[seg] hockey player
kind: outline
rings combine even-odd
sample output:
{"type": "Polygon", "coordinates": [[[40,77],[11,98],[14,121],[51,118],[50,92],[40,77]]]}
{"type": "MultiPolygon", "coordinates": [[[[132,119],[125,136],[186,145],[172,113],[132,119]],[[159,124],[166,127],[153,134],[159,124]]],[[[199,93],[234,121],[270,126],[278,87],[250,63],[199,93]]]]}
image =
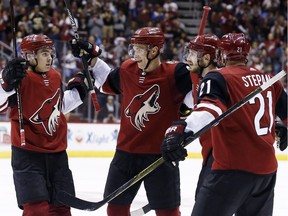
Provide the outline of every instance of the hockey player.
{"type": "MultiPolygon", "coordinates": [[[[198,36],[191,39],[188,46],[184,49],[184,57],[186,62],[189,66],[192,73],[196,73],[202,78],[211,70],[217,69],[218,63],[218,47],[219,39],[216,35],[212,34],[204,34],[198,36]]],[[[202,135],[199,139],[200,143],[202,147],[202,155],[203,159],[202,168],[199,177],[196,190],[195,197],[197,196],[199,189],[207,175],[211,170],[213,160],[212,151],[212,146],[210,141],[210,132],[208,131],[202,135]]],[[[194,102],[188,102],[189,105],[194,102]]],[[[191,97],[188,98],[192,99],[191,97]]]]}
{"type": "MultiPolygon", "coordinates": [[[[277,162],[273,145],[275,140],[275,114],[287,123],[287,95],[279,81],[261,93],[257,95],[241,108],[222,121],[215,127],[210,130],[211,135],[210,139],[212,146],[214,159],[211,172],[207,177],[200,189],[191,216],[203,216],[212,215],[219,216],[236,214],[238,216],[272,215],[273,209],[273,199],[277,168],[277,162]]],[[[196,108],[186,120],[173,125],[174,132],[168,129],[161,147],[163,157],[168,161],[177,161],[184,158],[180,155],[183,150],[181,144],[186,132],[191,131],[195,133],[262,84],[271,77],[255,69],[246,66],[248,53],[250,46],[244,34],[232,33],[223,36],[219,44],[224,62],[226,66],[219,70],[209,71],[200,83],[199,102],[196,108]]]]}
{"type": "Polygon", "coordinates": [[[23,215],[28,216],[71,216],[70,208],[60,204],[54,199],[58,190],[64,190],[72,194],[75,194],[72,174],[69,168],[66,151],[67,145],[67,123],[64,114],[75,108],[81,104],[87,93],[87,88],[83,81],[85,77],[81,74],[77,74],[68,84],[68,89],[64,93],[62,90],[60,73],[51,67],[53,59],[55,56],[55,49],[52,40],[45,35],[40,34],[36,35],[35,34],[24,37],[20,46],[23,59],[17,58],[9,61],[5,68],[0,73],[1,82],[0,93],[0,110],[3,112],[10,107],[9,117],[11,122],[12,161],[13,175],[18,205],[23,211],[23,215]],[[20,84],[19,91],[22,98],[23,123],[26,137],[25,141],[25,145],[20,145],[19,122],[16,96],[14,88],[20,84]],[[27,70],[26,62],[29,66],[27,70]]]}
{"type": "MultiPolygon", "coordinates": [[[[121,186],[161,156],[160,148],[164,133],[167,127],[175,120],[180,119],[179,108],[185,96],[192,88],[189,71],[186,64],[182,63],[169,63],[161,62],[160,54],[163,48],[165,40],[163,32],[159,28],[149,27],[145,27],[137,30],[131,39],[131,43],[129,47],[129,54],[132,58],[127,60],[118,68],[111,70],[106,63],[99,58],[92,58],[98,56],[99,49],[93,45],[86,42],[80,41],[72,48],[75,56],[79,56],[81,48],[89,53],[87,58],[93,68],[93,72],[96,87],[101,87],[104,92],[110,94],[121,94],[121,124],[115,154],[110,166],[105,189],[104,196],[108,195],[121,186]]],[[[156,210],[156,216],[179,216],[180,212],[179,208],[180,202],[180,181],[178,165],[172,167],[163,165],[143,179],[144,184],[151,209],[156,210]]],[[[107,212],[109,216],[126,216],[130,215],[130,206],[142,182],[140,181],[108,203],[107,212]]]]}

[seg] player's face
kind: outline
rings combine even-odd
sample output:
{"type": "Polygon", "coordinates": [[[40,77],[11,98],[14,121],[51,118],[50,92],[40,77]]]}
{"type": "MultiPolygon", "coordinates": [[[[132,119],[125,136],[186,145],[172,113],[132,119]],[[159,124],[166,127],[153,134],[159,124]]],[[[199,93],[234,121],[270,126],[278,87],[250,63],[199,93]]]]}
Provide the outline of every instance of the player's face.
{"type": "Polygon", "coordinates": [[[145,68],[148,61],[147,56],[147,51],[148,53],[147,47],[146,45],[136,44],[132,44],[134,45],[130,45],[129,50],[129,55],[132,59],[136,61],[138,66],[140,69],[144,69],[145,68]]]}
{"type": "Polygon", "coordinates": [[[53,59],[55,55],[55,54],[54,50],[47,48],[43,48],[45,49],[39,49],[36,54],[37,63],[38,63],[36,67],[36,71],[39,72],[45,72],[49,71],[50,68],[52,64],[53,59]]]}
{"type": "Polygon", "coordinates": [[[197,64],[198,58],[197,51],[190,49],[188,49],[186,55],[185,53],[186,57],[186,63],[189,65],[191,73],[192,72],[197,72],[199,68],[198,63],[197,64]]]}

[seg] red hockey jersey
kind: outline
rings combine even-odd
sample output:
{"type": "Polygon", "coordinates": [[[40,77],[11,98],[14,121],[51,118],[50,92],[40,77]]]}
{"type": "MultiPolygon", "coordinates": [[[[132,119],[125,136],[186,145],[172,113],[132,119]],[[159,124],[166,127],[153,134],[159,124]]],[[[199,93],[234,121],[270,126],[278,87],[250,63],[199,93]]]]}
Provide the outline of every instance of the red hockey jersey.
{"type": "MultiPolygon", "coordinates": [[[[271,173],[277,170],[277,162],[273,145],[275,140],[275,135],[274,122],[277,114],[282,120],[287,119],[287,96],[280,82],[278,82],[261,93],[257,95],[246,104],[228,117],[223,120],[215,127],[210,130],[211,134],[210,142],[211,142],[213,149],[214,162],[212,166],[212,170],[240,170],[260,174],[266,174],[271,173]]],[[[225,111],[250,93],[270,78],[270,76],[255,69],[244,66],[228,66],[217,71],[211,71],[201,81],[199,94],[200,98],[200,102],[194,112],[201,111],[207,111],[214,115],[215,119],[219,114],[219,110],[225,111]]]]}
{"type": "Polygon", "coordinates": [[[9,116],[11,120],[11,137],[12,145],[21,148],[28,150],[40,152],[57,152],[65,150],[67,147],[67,125],[65,117],[61,110],[62,102],[61,77],[58,72],[51,68],[49,72],[41,74],[30,71],[27,71],[27,76],[22,80],[21,85],[20,92],[22,99],[22,107],[26,146],[21,146],[20,142],[18,109],[16,105],[11,107],[9,116]]]}
{"type": "Polygon", "coordinates": [[[111,93],[121,94],[121,125],[118,138],[117,149],[132,153],[149,154],[160,154],[160,148],[166,129],[171,125],[172,121],[179,120],[180,116],[179,111],[180,106],[186,94],[192,89],[192,85],[189,72],[184,63],[162,63],[158,68],[151,72],[147,73],[142,72],[138,67],[136,62],[129,59],[122,64],[120,68],[116,69],[110,73],[106,81],[102,87],[104,92],[111,93]]]}

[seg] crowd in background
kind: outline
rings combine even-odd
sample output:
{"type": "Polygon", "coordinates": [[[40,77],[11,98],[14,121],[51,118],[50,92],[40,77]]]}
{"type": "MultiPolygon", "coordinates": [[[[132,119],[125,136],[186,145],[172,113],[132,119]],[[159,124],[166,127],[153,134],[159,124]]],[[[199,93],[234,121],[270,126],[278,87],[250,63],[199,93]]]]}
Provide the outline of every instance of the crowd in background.
{"type": "MultiPolygon", "coordinates": [[[[180,21],[181,14],[176,1],[166,0],[145,0],[70,0],[70,9],[76,20],[80,37],[98,45],[103,51],[100,57],[109,64],[111,68],[119,66],[128,56],[127,50],[130,36],[139,28],[145,26],[159,26],[165,34],[166,41],[162,59],[169,61],[182,61],[183,50],[190,37],[185,30],[185,25],[180,21]]],[[[209,14],[208,25],[213,33],[220,37],[229,32],[243,32],[248,36],[251,46],[248,64],[266,73],[275,74],[283,69],[287,71],[288,67],[287,60],[288,52],[287,43],[287,1],[277,0],[213,0],[209,1],[202,1],[204,5],[209,5],[212,9],[209,14]]],[[[26,35],[44,33],[54,41],[57,53],[57,57],[52,64],[62,73],[64,85],[74,74],[82,69],[81,60],[74,58],[71,52],[69,41],[73,38],[74,33],[63,1],[49,0],[14,0],[17,44],[21,43],[21,39],[26,35]]],[[[102,108],[100,112],[94,112],[93,106],[89,99],[81,106],[67,117],[69,121],[103,122],[118,122],[120,113],[119,108],[120,98],[116,96],[108,96],[97,92],[99,101],[102,108]]],[[[9,9],[9,0],[3,0],[0,4],[0,41],[12,47],[12,34],[9,9]]],[[[0,61],[0,68],[4,67],[10,55],[2,50],[0,61]]],[[[283,83],[287,89],[287,82],[283,83]]]]}

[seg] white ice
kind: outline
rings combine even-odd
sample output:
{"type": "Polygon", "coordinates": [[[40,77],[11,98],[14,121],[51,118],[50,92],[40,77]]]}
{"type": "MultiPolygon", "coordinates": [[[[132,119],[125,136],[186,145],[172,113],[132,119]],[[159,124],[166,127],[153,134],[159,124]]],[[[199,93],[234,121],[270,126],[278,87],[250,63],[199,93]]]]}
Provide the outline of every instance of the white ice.
{"type": "MultiPolygon", "coordinates": [[[[73,172],[77,196],[84,199],[97,202],[103,199],[103,192],[108,169],[111,158],[70,158],[70,167],[73,172]]],[[[10,159],[0,159],[0,216],[18,216],[22,215],[22,211],[17,206],[12,174],[10,159]]],[[[187,159],[180,163],[181,177],[181,187],[182,203],[181,208],[182,216],[190,216],[194,201],[194,193],[201,165],[201,159],[187,159]]],[[[288,198],[288,160],[285,161],[279,161],[279,166],[276,186],[275,190],[274,209],[274,216],[288,216],[288,206],[287,202],[288,198]]],[[[138,209],[147,204],[147,201],[143,187],[141,187],[132,205],[132,210],[138,209]]],[[[86,211],[82,211],[74,209],[72,211],[72,215],[75,216],[97,215],[102,216],[106,216],[106,205],[95,211],[90,212],[86,211]]],[[[150,216],[155,215],[153,211],[151,211],[145,215],[150,216]]]]}

